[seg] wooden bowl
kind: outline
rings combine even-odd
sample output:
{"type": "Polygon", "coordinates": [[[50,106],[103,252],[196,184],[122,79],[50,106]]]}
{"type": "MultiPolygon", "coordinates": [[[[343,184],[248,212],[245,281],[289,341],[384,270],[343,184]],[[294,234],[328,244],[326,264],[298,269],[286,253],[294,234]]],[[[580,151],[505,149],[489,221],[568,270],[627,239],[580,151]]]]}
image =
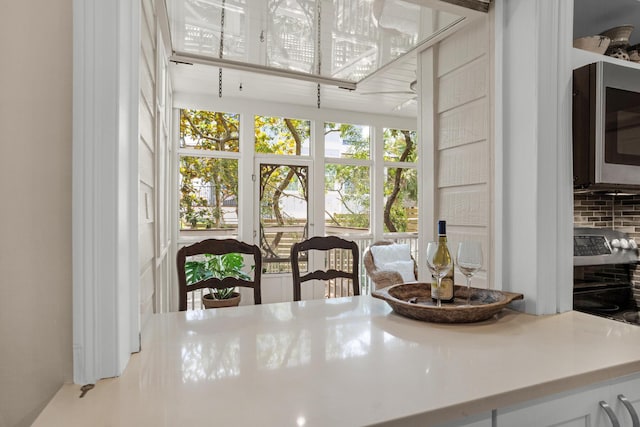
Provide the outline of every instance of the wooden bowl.
{"type": "Polygon", "coordinates": [[[444,304],[440,307],[435,306],[431,299],[431,284],[425,283],[413,282],[395,285],[373,291],[372,296],[386,301],[397,314],[418,320],[441,323],[468,323],[481,321],[489,319],[515,300],[523,299],[523,294],[471,287],[471,306],[462,306],[466,302],[467,290],[466,286],[455,285],[454,290],[454,304],[444,304]]]}
{"type": "Polygon", "coordinates": [[[610,46],[608,47],[625,46],[629,44],[629,38],[631,34],[634,29],[633,25],[628,24],[609,29],[600,33],[600,35],[608,37],[611,39],[610,46]]]}
{"type": "Polygon", "coordinates": [[[585,50],[600,54],[604,54],[609,46],[611,41],[609,37],[604,36],[601,35],[589,36],[579,38],[574,40],[573,47],[585,50]]]}

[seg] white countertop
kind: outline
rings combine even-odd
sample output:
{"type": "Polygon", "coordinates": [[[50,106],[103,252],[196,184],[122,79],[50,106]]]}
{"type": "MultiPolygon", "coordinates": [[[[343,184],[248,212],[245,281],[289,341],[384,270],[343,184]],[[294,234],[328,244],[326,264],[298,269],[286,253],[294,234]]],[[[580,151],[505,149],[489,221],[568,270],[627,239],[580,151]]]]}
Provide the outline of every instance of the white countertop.
{"type": "Polygon", "coordinates": [[[154,315],[140,354],[135,354],[122,377],[102,380],[80,400],[80,385],[65,384],[35,422],[34,426],[205,426],[351,426],[368,425],[421,414],[432,423],[450,420],[640,371],[640,327],[575,312],[549,316],[533,316],[506,310],[493,320],[470,324],[434,324],[404,318],[393,313],[386,302],[368,296],[274,304],[154,315]]]}

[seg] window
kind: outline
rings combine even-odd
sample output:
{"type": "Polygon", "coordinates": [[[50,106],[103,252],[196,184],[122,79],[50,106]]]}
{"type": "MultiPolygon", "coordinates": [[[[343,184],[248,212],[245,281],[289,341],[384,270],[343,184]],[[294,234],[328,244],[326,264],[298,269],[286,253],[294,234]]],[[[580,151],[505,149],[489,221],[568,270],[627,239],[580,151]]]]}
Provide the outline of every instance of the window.
{"type": "Polygon", "coordinates": [[[416,149],[416,135],[414,131],[390,129],[384,129],[383,141],[385,166],[384,171],[384,210],[383,219],[385,232],[417,232],[418,206],[418,187],[416,163],[417,158],[416,149]]]}
{"type": "Polygon", "coordinates": [[[287,118],[255,116],[255,153],[298,156],[308,156],[310,148],[310,128],[311,122],[308,120],[303,120],[287,118]]]}
{"type": "Polygon", "coordinates": [[[238,199],[239,119],[238,114],[183,109],[180,114],[179,167],[179,227],[181,235],[193,235],[202,237],[219,235],[228,236],[237,236],[239,200],[238,199]]]}
{"type": "Polygon", "coordinates": [[[180,148],[185,148],[212,151],[239,152],[239,115],[235,114],[197,110],[182,109],[180,115],[180,148]]]}
{"type": "Polygon", "coordinates": [[[334,123],[329,122],[325,124],[325,157],[329,158],[354,159],[370,159],[370,131],[368,126],[363,126],[350,124],[334,123]]]}
{"type": "Polygon", "coordinates": [[[179,227],[181,240],[200,240],[213,237],[233,237],[257,244],[262,249],[264,273],[290,273],[290,248],[294,243],[318,234],[337,235],[356,240],[363,249],[371,242],[373,230],[399,234],[389,238],[415,241],[417,232],[418,198],[416,133],[412,131],[335,122],[321,122],[324,138],[318,141],[325,156],[313,158],[312,121],[307,119],[280,117],[245,112],[241,118],[253,120],[254,134],[240,136],[241,115],[227,112],[184,109],[180,111],[179,170],[179,227]],[[373,133],[383,143],[382,158],[373,159],[373,133]],[[245,225],[239,237],[239,212],[247,218],[247,209],[253,212],[253,223],[245,225]],[[382,177],[382,188],[372,192],[373,176],[382,177]],[[373,204],[384,207],[383,211],[372,213],[373,204]]]}
{"type": "Polygon", "coordinates": [[[359,234],[368,233],[370,229],[371,184],[370,137],[370,129],[366,126],[327,122],[324,127],[325,160],[325,234],[359,234]]]}

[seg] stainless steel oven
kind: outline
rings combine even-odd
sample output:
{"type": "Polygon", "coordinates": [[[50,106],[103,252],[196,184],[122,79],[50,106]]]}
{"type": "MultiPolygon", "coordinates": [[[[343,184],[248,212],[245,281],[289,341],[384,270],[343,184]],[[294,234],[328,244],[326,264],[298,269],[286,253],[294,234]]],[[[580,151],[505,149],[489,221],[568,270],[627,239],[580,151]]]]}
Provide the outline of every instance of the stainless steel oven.
{"type": "Polygon", "coordinates": [[[606,62],[597,62],[574,70],[573,77],[573,153],[574,187],[584,189],[640,189],[640,70],[606,62]]]}
{"type": "Polygon", "coordinates": [[[639,308],[633,293],[632,273],[639,261],[638,244],[625,233],[613,229],[595,228],[574,228],[574,285],[573,300],[574,310],[580,311],[616,320],[640,325],[639,308]]]}

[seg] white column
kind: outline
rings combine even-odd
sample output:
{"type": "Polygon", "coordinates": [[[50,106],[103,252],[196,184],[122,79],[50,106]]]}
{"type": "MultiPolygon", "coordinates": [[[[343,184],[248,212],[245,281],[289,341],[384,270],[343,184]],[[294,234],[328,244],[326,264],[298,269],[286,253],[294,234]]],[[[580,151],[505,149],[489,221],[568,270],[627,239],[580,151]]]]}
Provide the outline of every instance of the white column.
{"type": "Polygon", "coordinates": [[[138,106],[139,5],[138,1],[75,0],[73,4],[74,18],[73,141],[73,320],[74,383],[92,383],[98,379],[120,375],[126,366],[131,352],[139,349],[138,278],[138,255],[137,234],[137,184],[138,106]]]}
{"type": "MultiPolygon", "coordinates": [[[[436,189],[436,161],[435,157],[436,153],[435,132],[436,79],[434,69],[434,52],[435,46],[419,53],[419,61],[417,77],[419,82],[418,87],[419,94],[418,115],[418,136],[419,140],[418,153],[418,185],[421,196],[418,200],[419,221],[418,226],[421,244],[419,251],[424,254],[426,250],[426,242],[435,238],[435,225],[437,208],[436,189]]],[[[430,274],[427,270],[425,259],[419,259],[418,270],[418,279],[430,281],[430,274]]]]}
{"type": "Polygon", "coordinates": [[[571,309],[572,275],[572,202],[573,198],[571,174],[571,73],[570,60],[573,2],[538,0],[496,0],[496,52],[503,54],[496,57],[496,70],[503,80],[495,84],[501,87],[500,98],[496,98],[497,127],[498,146],[502,148],[502,164],[496,164],[502,174],[502,182],[496,181],[497,193],[502,193],[502,289],[525,294],[524,311],[535,314],[548,314],[571,309]]]}

